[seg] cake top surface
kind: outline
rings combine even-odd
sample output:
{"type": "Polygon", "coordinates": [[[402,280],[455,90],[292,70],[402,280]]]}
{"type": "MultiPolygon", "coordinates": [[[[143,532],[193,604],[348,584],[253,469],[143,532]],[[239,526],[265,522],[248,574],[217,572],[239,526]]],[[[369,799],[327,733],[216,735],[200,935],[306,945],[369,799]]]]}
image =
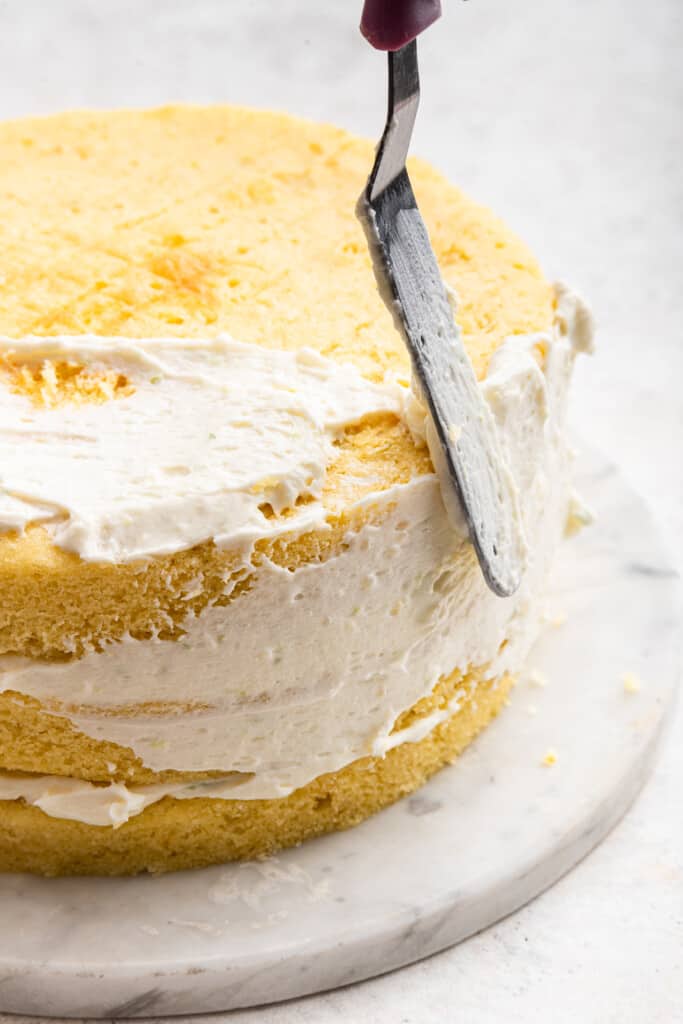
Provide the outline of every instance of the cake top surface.
{"type": "MultiPolygon", "coordinates": [[[[363,231],[353,212],[372,162],[373,145],[336,128],[277,114],[226,107],[170,107],[144,111],[79,112],[0,124],[0,234],[4,255],[0,310],[0,397],[6,428],[19,411],[35,423],[103,424],[131,408],[158,408],[164,395],[170,409],[174,382],[154,387],[124,354],[135,349],[148,359],[161,339],[210,352],[218,344],[269,349],[271,370],[290,352],[287,374],[295,372],[302,349],[325,358],[323,377],[344,374],[351,390],[337,393],[338,415],[317,421],[296,458],[300,501],[319,500],[327,530],[310,537],[277,537],[288,524],[277,475],[254,500],[269,519],[268,555],[291,568],[337,550],[347,532],[367,519],[364,498],[431,470],[430,459],[402,418],[395,387],[409,385],[409,357],[377,290],[363,231]]],[[[190,531],[179,549],[147,566],[142,596],[139,570],[117,561],[116,546],[57,545],[59,528],[44,529],[40,515],[30,521],[10,486],[4,504],[16,502],[0,536],[0,583],[10,598],[0,618],[0,650],[50,658],[92,642],[162,632],[187,609],[186,594],[198,572],[220,589],[232,562],[218,551],[209,528],[206,542],[190,531]],[[67,619],[71,637],[61,641],[67,619]]],[[[469,200],[429,166],[414,160],[410,173],[444,278],[457,294],[457,319],[478,377],[484,377],[492,355],[507,336],[545,330],[553,320],[553,293],[528,250],[493,214],[469,200]]],[[[187,429],[204,437],[205,498],[210,503],[216,452],[211,450],[219,403],[196,402],[197,416],[187,429]]],[[[255,486],[271,477],[266,443],[249,469],[255,486]]],[[[207,583],[196,609],[217,596],[207,583]]],[[[225,431],[232,417],[228,399],[225,408],[225,431]]],[[[184,477],[178,473],[171,486],[182,489],[184,477]]],[[[205,389],[213,395],[220,384],[211,380],[205,389]]]]}
{"type": "MultiPolygon", "coordinates": [[[[278,114],[226,107],[173,107],[144,111],[80,112],[0,124],[0,235],[5,256],[0,304],[0,333],[15,338],[30,335],[91,334],[145,338],[161,336],[210,337],[225,331],[238,341],[292,350],[308,345],[333,358],[355,363],[363,372],[380,380],[387,368],[408,370],[407,355],[375,284],[365,238],[353,211],[372,164],[372,145],[339,129],[278,114]]],[[[493,214],[470,201],[433,169],[416,160],[412,166],[415,188],[444,277],[459,293],[458,319],[478,376],[504,337],[547,327],[551,319],[551,291],[529,251],[493,214]]]]}

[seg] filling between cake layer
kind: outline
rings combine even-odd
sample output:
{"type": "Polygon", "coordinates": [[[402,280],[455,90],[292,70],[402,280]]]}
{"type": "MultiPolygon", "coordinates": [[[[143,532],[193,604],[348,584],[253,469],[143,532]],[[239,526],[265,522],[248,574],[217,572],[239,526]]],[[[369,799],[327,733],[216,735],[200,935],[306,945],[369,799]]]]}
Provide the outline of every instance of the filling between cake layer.
{"type": "MultiPolygon", "coordinates": [[[[177,799],[207,798],[212,799],[243,799],[243,786],[251,777],[235,771],[228,776],[197,782],[164,783],[145,785],[126,785],[122,783],[98,784],[72,778],[46,775],[31,776],[20,773],[0,773],[0,800],[14,800],[19,799],[53,817],[75,820],[92,825],[118,827],[150,806],[168,796],[177,799]]],[[[462,686],[445,706],[419,719],[411,725],[392,733],[385,743],[385,752],[405,743],[418,742],[459,710],[465,690],[462,686]]]]}
{"type": "MultiPolygon", "coordinates": [[[[202,795],[246,800],[284,796],[318,776],[411,739],[392,732],[394,721],[453,670],[485,665],[490,678],[519,669],[537,632],[539,603],[547,570],[567,522],[570,455],[564,433],[566,393],[575,352],[591,345],[585,309],[566,290],[559,290],[557,322],[547,334],[509,337],[496,352],[481,387],[496,424],[504,459],[518,492],[529,558],[522,588],[504,601],[487,591],[470,543],[451,527],[435,475],[424,475],[361,500],[384,510],[381,522],[349,535],[341,553],[291,572],[266,560],[254,569],[248,589],[227,608],[210,607],[186,620],[180,641],[127,639],[73,661],[44,663],[13,657],[0,660],[0,688],[33,696],[65,716],[84,734],[131,748],[151,770],[220,771],[230,777],[202,785],[202,795]]],[[[134,395],[89,410],[78,434],[64,410],[32,410],[42,425],[25,468],[15,460],[2,479],[24,481],[7,491],[1,514],[9,525],[35,520],[40,505],[58,543],[86,557],[125,559],[169,549],[220,533],[225,521],[235,525],[228,542],[243,542],[246,562],[256,538],[282,529],[258,509],[265,500],[277,511],[305,493],[313,499],[286,522],[287,530],[325,522],[319,493],[335,431],[372,410],[397,410],[417,435],[425,435],[425,413],[408,390],[394,383],[370,384],[355,371],[311,354],[273,352],[221,339],[200,349],[216,354],[211,373],[200,375],[192,360],[197,346],[182,342],[130,343],[128,372],[135,388],[155,389],[150,359],[166,378],[148,425],[130,411],[134,395]],[[59,460],[62,446],[85,465],[68,494],[35,447],[51,446],[50,415],[62,430],[53,458],[59,460]],[[124,464],[115,445],[100,439],[94,450],[84,422],[93,422],[104,436],[132,422],[150,462],[124,464]],[[121,500],[88,484],[112,459],[123,475],[115,475],[121,500]],[[246,367],[252,389],[243,402],[235,382],[221,377],[226,359],[246,367]],[[153,471],[165,451],[172,430],[174,458],[161,476],[153,471]],[[187,387],[201,389],[201,404],[182,409],[187,387]],[[220,439],[217,468],[206,431],[220,439]],[[209,483],[216,478],[227,481],[219,497],[209,483]],[[254,451],[244,455],[245,429],[254,451]],[[268,397],[254,409],[254,393],[268,397]]],[[[57,793],[43,799],[44,779],[2,777],[0,799],[25,798],[64,818],[89,814],[108,789],[73,780],[52,780],[57,793]]],[[[156,787],[110,787],[113,802],[134,814],[169,790],[156,787]]],[[[95,347],[98,339],[63,339],[57,345],[95,347]]],[[[177,789],[174,796],[198,796],[197,783],[177,789]]]]}

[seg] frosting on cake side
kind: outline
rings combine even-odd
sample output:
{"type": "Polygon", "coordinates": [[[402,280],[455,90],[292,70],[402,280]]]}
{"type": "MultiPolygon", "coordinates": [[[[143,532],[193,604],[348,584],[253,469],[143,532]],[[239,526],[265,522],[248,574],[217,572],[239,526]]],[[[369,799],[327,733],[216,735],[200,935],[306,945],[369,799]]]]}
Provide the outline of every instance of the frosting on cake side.
{"type": "MultiPolygon", "coordinates": [[[[199,345],[174,340],[127,344],[125,370],[136,392],[117,401],[81,409],[23,410],[24,459],[10,456],[1,481],[11,501],[0,499],[7,526],[42,509],[56,540],[88,557],[132,558],[210,537],[241,545],[249,584],[226,614],[221,605],[187,616],[179,641],[126,639],[72,661],[42,662],[10,655],[0,659],[0,688],[36,697],[87,735],[130,747],[152,770],[220,771],[228,777],[200,794],[253,800],[282,796],[318,776],[412,738],[391,730],[400,714],[430,693],[444,673],[485,665],[491,678],[519,669],[536,634],[543,582],[564,530],[570,502],[570,454],[565,433],[565,400],[575,353],[591,347],[590,320],[579,299],[559,287],[555,325],[546,334],[511,336],[499,347],[480,386],[494,418],[507,467],[518,491],[530,562],[521,589],[503,601],[487,590],[469,542],[451,527],[434,473],[365,497],[360,504],[381,509],[381,521],[349,534],[339,555],[289,571],[265,558],[250,562],[255,537],[324,525],[326,515],[319,496],[335,434],[350,422],[377,411],[396,411],[419,437],[425,417],[410,390],[394,381],[372,385],[356,371],[304,350],[294,354],[244,346],[226,339],[199,345]],[[110,466],[122,501],[100,491],[110,466]],[[77,466],[73,486],[64,483],[66,450],[77,466]],[[214,353],[210,371],[199,370],[195,356],[214,353]],[[133,413],[135,393],[155,398],[133,413]],[[60,442],[51,446],[49,426],[60,423],[60,442]],[[263,502],[276,513],[291,507],[290,516],[264,515],[263,502]],[[229,536],[220,531],[227,518],[234,526],[229,536]]],[[[81,780],[2,776],[0,787],[63,816],[102,815],[117,823],[170,791],[156,787],[90,788],[81,780]]],[[[99,339],[42,339],[20,343],[43,352],[51,345],[102,360],[121,359],[122,350],[99,339]]],[[[199,795],[191,782],[174,788],[173,796],[199,795]]]]}

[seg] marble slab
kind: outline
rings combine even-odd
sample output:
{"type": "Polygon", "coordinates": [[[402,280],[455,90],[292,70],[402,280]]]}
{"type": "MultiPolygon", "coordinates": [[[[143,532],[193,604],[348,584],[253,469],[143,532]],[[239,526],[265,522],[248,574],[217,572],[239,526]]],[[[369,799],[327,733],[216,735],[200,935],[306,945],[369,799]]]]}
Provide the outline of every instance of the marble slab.
{"type": "Polygon", "coordinates": [[[506,915],[546,888],[594,847],[624,813],[646,778],[674,700],[678,670],[676,577],[654,531],[647,506],[624,483],[615,467],[597,454],[581,458],[578,484],[597,514],[596,524],[563,547],[548,604],[549,622],[504,713],[454,766],[443,771],[418,793],[352,831],[320,839],[266,861],[170,875],[119,879],[41,879],[28,876],[0,876],[0,1010],[19,1013],[114,1018],[216,1011],[286,999],[363,979],[414,961],[453,944],[506,915]]]}

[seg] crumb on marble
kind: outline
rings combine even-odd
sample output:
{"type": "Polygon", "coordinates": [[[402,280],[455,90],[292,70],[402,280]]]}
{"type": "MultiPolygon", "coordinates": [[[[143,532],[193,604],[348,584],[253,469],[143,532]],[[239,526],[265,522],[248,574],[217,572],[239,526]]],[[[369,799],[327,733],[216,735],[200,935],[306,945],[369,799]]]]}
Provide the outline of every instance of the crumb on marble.
{"type": "Polygon", "coordinates": [[[557,763],[558,757],[557,752],[553,748],[549,748],[542,760],[542,764],[545,766],[552,766],[557,763]]]}
{"type": "Polygon", "coordinates": [[[628,694],[637,694],[641,689],[641,682],[639,678],[635,673],[627,672],[622,676],[624,692],[628,694]]]}
{"type": "Polygon", "coordinates": [[[151,936],[155,936],[159,935],[159,929],[153,926],[145,924],[142,924],[138,926],[141,931],[151,936]]]}
{"type": "Polygon", "coordinates": [[[547,685],[547,677],[543,673],[536,669],[530,672],[528,676],[528,680],[530,684],[536,687],[542,688],[547,685]]]}
{"type": "Polygon", "coordinates": [[[558,628],[566,623],[568,616],[565,611],[560,611],[553,614],[547,608],[542,614],[541,618],[543,623],[558,628]]]}
{"type": "Polygon", "coordinates": [[[570,499],[565,528],[565,536],[570,537],[575,535],[587,526],[591,525],[594,521],[595,517],[591,510],[586,506],[580,497],[576,492],[572,492],[570,499]]]}

